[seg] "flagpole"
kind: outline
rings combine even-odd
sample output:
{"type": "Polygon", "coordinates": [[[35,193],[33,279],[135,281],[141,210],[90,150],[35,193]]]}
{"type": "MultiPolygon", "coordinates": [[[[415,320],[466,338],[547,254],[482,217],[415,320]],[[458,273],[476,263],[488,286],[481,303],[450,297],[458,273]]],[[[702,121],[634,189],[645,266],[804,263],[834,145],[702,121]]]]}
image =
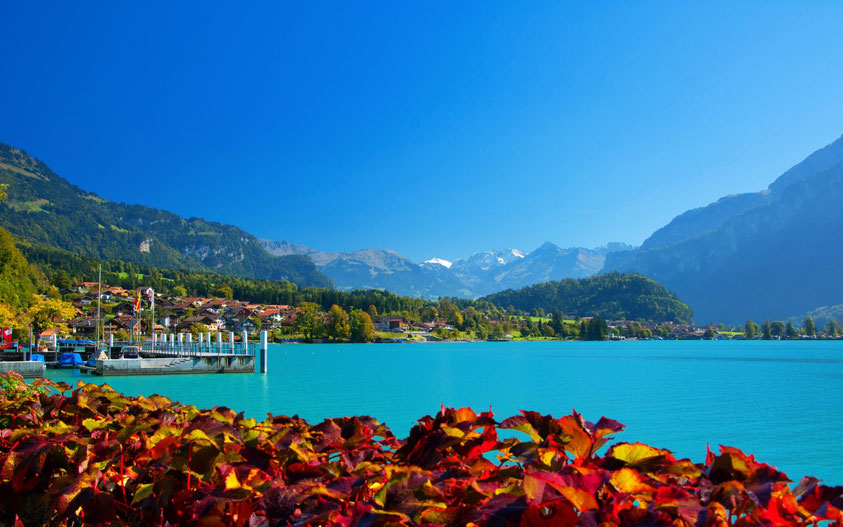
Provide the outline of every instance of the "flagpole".
{"type": "Polygon", "coordinates": [[[150,289],[151,293],[150,292],[151,314],[151,332],[153,343],[153,347],[155,340],[155,299],[154,294],[155,296],[154,290],[150,289]]]}
{"type": "Polygon", "coordinates": [[[96,336],[95,353],[99,354],[100,351],[99,346],[101,334],[100,333],[101,307],[101,264],[99,264],[98,269],[98,294],[96,330],[96,336]]]}

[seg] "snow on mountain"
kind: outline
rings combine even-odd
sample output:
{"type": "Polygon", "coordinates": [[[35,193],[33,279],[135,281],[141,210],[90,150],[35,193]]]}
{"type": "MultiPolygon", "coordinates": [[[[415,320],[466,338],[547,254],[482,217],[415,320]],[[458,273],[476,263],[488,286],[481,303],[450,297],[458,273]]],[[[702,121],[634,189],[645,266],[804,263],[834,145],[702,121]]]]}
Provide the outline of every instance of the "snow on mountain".
{"type": "Polygon", "coordinates": [[[261,240],[266,250],[274,254],[302,254],[310,257],[321,271],[331,278],[339,289],[346,290],[365,288],[385,289],[400,294],[433,298],[441,296],[476,297],[510,288],[516,288],[548,280],[557,280],[568,277],[585,277],[596,273],[603,265],[606,253],[631,248],[625,244],[611,243],[593,250],[578,248],[563,249],[549,242],[530,252],[512,248],[474,253],[468,258],[451,261],[441,258],[431,258],[419,264],[393,251],[378,249],[369,249],[347,253],[318,251],[301,245],[261,240]]]}
{"type": "Polygon", "coordinates": [[[433,258],[428,260],[427,260],[423,263],[432,264],[438,264],[446,268],[450,269],[453,264],[449,261],[443,259],[437,258],[433,258]]]}

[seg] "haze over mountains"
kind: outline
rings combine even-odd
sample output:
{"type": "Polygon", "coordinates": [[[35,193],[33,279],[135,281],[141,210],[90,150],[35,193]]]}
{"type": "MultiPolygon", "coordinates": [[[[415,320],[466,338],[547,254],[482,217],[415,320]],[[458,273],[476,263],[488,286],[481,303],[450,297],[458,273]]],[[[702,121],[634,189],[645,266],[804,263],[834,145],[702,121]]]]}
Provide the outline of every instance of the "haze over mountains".
{"type": "Polygon", "coordinates": [[[73,185],[49,169],[47,165],[23,151],[0,143],[0,182],[9,184],[9,199],[0,206],[0,224],[21,241],[56,248],[89,256],[127,261],[150,266],[195,270],[206,270],[243,277],[289,280],[302,286],[331,286],[333,281],[341,289],[378,288],[405,295],[430,297],[447,296],[475,297],[509,288],[516,288],[552,279],[588,277],[600,270],[607,252],[631,247],[616,243],[593,250],[578,248],[564,250],[548,242],[529,254],[513,249],[480,253],[453,263],[435,259],[419,264],[393,251],[382,249],[367,249],[350,253],[325,252],[294,244],[261,240],[237,227],[195,218],[185,219],[167,211],[109,201],[73,185]]]}
{"type": "Polygon", "coordinates": [[[621,243],[612,243],[595,249],[575,248],[564,249],[548,242],[531,252],[510,248],[505,250],[478,252],[467,258],[452,262],[435,257],[421,263],[417,263],[393,251],[381,249],[368,249],[347,253],[325,252],[286,242],[261,239],[262,245],[273,255],[305,255],[311,257],[322,272],[332,279],[338,288],[346,290],[361,288],[381,288],[403,295],[432,297],[445,296],[476,297],[507,289],[567,278],[584,278],[596,274],[603,266],[606,255],[614,251],[631,249],[634,247],[621,243]]]}
{"type": "Polygon", "coordinates": [[[341,289],[380,288],[404,295],[478,297],[501,291],[566,278],[583,278],[612,271],[640,273],[666,286],[694,309],[696,323],[786,319],[806,312],[831,313],[843,303],[843,280],[839,279],[843,256],[843,137],[800,162],[760,192],[727,196],[707,206],[685,212],[654,233],[638,249],[617,242],[593,249],[560,247],[548,242],[530,252],[514,249],[480,252],[453,262],[433,257],[420,264],[387,249],[366,249],[348,253],[319,251],[302,245],[260,239],[236,227],[194,218],[185,219],[166,211],[108,201],[72,185],[25,152],[0,143],[0,183],[9,183],[8,200],[0,206],[0,224],[22,242],[53,247],[93,257],[124,260],[151,266],[212,271],[246,277],[289,280],[303,286],[335,286],[341,289]]]}
{"type": "Polygon", "coordinates": [[[748,316],[758,320],[786,319],[792,315],[843,303],[843,281],[840,274],[843,254],[843,136],[788,170],[762,191],[725,197],[707,206],[685,212],[657,231],[637,249],[608,255],[603,271],[639,272],[665,285],[693,307],[698,324],[710,321],[743,322],[748,316]]]}

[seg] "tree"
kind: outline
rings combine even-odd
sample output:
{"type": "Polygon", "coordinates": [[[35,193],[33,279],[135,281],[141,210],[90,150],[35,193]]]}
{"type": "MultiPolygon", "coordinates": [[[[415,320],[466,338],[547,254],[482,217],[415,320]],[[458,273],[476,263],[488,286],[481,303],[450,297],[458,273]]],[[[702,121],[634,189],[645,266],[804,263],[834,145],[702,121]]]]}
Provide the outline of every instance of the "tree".
{"type": "Polygon", "coordinates": [[[542,329],[542,332],[543,336],[548,337],[554,337],[555,335],[555,331],[551,325],[549,324],[545,324],[542,329]]]}
{"type": "Polygon", "coordinates": [[[367,312],[359,311],[355,311],[351,328],[351,335],[354,340],[365,342],[371,342],[375,336],[375,330],[372,319],[367,312]]]}
{"type": "Polygon", "coordinates": [[[560,312],[552,312],[550,324],[551,326],[557,334],[563,334],[563,322],[560,312]]]}
{"type": "Polygon", "coordinates": [[[771,338],[772,330],[770,322],[765,320],[761,327],[761,329],[762,339],[766,340],[770,340],[771,338]]]}
{"type": "Polygon", "coordinates": [[[35,349],[37,349],[40,341],[40,334],[44,331],[50,329],[57,329],[65,332],[68,330],[66,324],[62,321],[73,317],[76,313],[75,309],[71,304],[58,299],[41,299],[39,298],[35,304],[29,308],[27,314],[31,319],[33,331],[35,336],[35,349]]]}
{"type": "Polygon", "coordinates": [[[771,335],[773,336],[780,337],[785,335],[785,326],[784,322],[780,321],[774,321],[771,325],[771,335]]]}
{"type": "Polygon", "coordinates": [[[430,305],[426,307],[423,311],[421,317],[422,321],[426,322],[430,322],[438,318],[439,314],[435,306],[430,305]]]}
{"type": "Polygon", "coordinates": [[[378,311],[377,307],[373,304],[370,304],[367,311],[371,319],[374,320],[374,318],[378,317],[378,311]]]}
{"type": "Polygon", "coordinates": [[[193,337],[198,337],[199,334],[204,334],[208,333],[208,327],[201,323],[197,323],[190,326],[190,332],[193,337]]]}
{"type": "Polygon", "coordinates": [[[17,319],[16,315],[12,308],[4,304],[0,303],[0,329],[11,327],[13,329],[18,327],[19,323],[17,319]]]}
{"type": "Polygon", "coordinates": [[[183,297],[187,296],[187,292],[185,287],[182,285],[177,285],[173,287],[172,292],[173,295],[179,297],[183,297]]]}
{"type": "Polygon", "coordinates": [[[744,328],[744,335],[746,339],[753,339],[756,335],[758,333],[759,329],[758,325],[751,320],[752,319],[747,319],[744,328]]]}
{"type": "Polygon", "coordinates": [[[716,332],[714,328],[714,326],[708,326],[705,331],[704,336],[705,340],[706,339],[712,340],[716,338],[716,332]]]}
{"type": "Polygon", "coordinates": [[[785,329],[785,333],[787,337],[787,338],[792,339],[797,337],[798,336],[798,332],[797,330],[791,321],[788,321],[785,329]]]}
{"type": "Polygon", "coordinates": [[[464,320],[463,317],[458,308],[454,307],[451,314],[448,318],[448,322],[458,329],[462,328],[464,320]]]}
{"type": "Polygon", "coordinates": [[[0,203],[1,203],[7,199],[7,190],[9,185],[7,184],[0,184],[0,203]]]}
{"type": "Polygon", "coordinates": [[[69,290],[72,286],[70,278],[65,270],[61,269],[52,274],[52,281],[53,285],[60,289],[69,290]]]}
{"type": "Polygon", "coordinates": [[[581,328],[580,337],[584,340],[599,341],[606,340],[608,332],[608,324],[599,316],[595,316],[590,321],[581,321],[581,328]]]}
{"type": "Polygon", "coordinates": [[[223,283],[217,286],[213,293],[217,297],[225,299],[232,299],[234,296],[232,289],[228,284],[223,283]]]}
{"type": "Polygon", "coordinates": [[[806,317],[803,322],[803,332],[808,336],[816,336],[816,326],[812,317],[806,317]]]}
{"type": "Polygon", "coordinates": [[[294,327],[296,331],[302,334],[309,339],[316,337],[321,333],[322,327],[322,322],[316,315],[319,306],[312,302],[301,302],[298,307],[299,311],[294,322],[294,327]]]}
{"type": "Polygon", "coordinates": [[[332,338],[340,340],[348,340],[350,336],[350,327],[348,314],[339,305],[333,304],[329,311],[328,317],[327,334],[332,338]]]}
{"type": "Polygon", "coordinates": [[[828,336],[833,338],[836,337],[839,330],[839,324],[836,320],[832,319],[827,322],[825,328],[826,326],[826,332],[828,336]]]}
{"type": "Polygon", "coordinates": [[[483,325],[478,326],[476,332],[476,337],[481,340],[485,340],[488,339],[489,335],[489,328],[487,325],[483,324],[483,325]]]}

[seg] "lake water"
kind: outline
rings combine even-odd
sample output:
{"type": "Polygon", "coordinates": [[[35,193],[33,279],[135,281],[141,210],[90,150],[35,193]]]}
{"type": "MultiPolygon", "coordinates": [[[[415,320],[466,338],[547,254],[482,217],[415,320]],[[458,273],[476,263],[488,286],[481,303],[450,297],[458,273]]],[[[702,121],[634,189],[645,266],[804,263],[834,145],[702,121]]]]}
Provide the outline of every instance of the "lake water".
{"type": "Polygon", "coordinates": [[[812,474],[830,484],[843,485],[843,345],[843,341],[733,341],[643,341],[639,342],[559,342],[447,343],[380,345],[272,345],[269,354],[269,373],[148,377],[90,377],[76,372],[48,370],[50,377],[72,383],[79,378],[108,383],[121,392],[132,395],[159,393],[186,404],[208,407],[224,405],[261,419],[266,413],[298,415],[314,423],[330,416],[373,415],[403,438],[416,419],[437,412],[441,404],[485,410],[490,406],[500,420],[525,409],[561,416],[575,409],[591,422],[605,415],[626,424],[626,430],[615,437],[617,441],[642,441],[701,463],[709,443],[714,451],[719,444],[735,446],[786,472],[794,480],[812,474]]]}

